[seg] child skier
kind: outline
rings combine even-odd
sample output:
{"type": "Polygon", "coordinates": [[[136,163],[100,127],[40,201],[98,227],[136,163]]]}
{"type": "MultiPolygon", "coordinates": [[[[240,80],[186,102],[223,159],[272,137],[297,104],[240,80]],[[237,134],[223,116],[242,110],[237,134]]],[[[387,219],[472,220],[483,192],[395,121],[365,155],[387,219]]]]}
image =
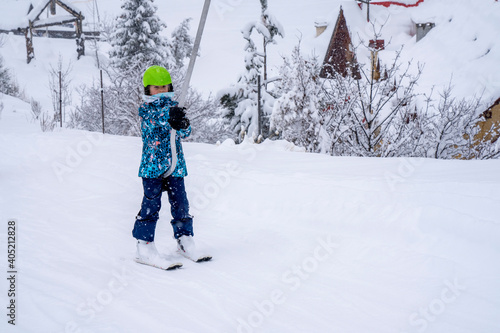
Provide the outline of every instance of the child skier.
{"type": "Polygon", "coordinates": [[[161,205],[162,191],[167,192],[170,205],[172,218],[171,222],[179,253],[192,260],[197,261],[211,260],[211,256],[204,256],[196,249],[193,239],[193,218],[189,213],[189,204],[185,190],[184,181],[187,171],[181,143],[181,139],[189,136],[191,132],[190,124],[183,107],[177,107],[178,103],[173,100],[174,94],[170,73],[164,68],[159,66],[152,66],[147,69],[143,76],[144,93],[144,102],[139,108],[141,123],[143,146],[139,175],[142,179],[144,192],[141,208],[136,218],[132,234],[138,240],[136,261],[165,269],[172,269],[182,266],[182,264],[169,261],[158,253],[154,243],[155,231],[161,205]]]}

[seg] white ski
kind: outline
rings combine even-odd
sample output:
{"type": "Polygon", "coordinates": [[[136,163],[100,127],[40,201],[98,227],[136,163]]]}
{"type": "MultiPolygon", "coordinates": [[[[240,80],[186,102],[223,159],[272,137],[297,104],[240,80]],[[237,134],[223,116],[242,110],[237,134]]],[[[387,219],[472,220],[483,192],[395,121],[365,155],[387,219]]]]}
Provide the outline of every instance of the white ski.
{"type": "Polygon", "coordinates": [[[177,252],[184,257],[192,261],[200,263],[198,262],[202,262],[209,261],[212,259],[212,256],[208,255],[202,255],[195,257],[193,257],[189,255],[185,252],[181,250],[178,250],[177,252]]]}
{"type": "Polygon", "coordinates": [[[181,263],[170,263],[170,265],[164,265],[166,266],[155,264],[150,262],[144,261],[138,258],[134,258],[137,263],[153,267],[164,270],[172,270],[177,269],[183,266],[183,264],[181,263]]]}
{"type": "Polygon", "coordinates": [[[197,248],[194,241],[192,236],[184,235],[177,239],[177,252],[186,258],[195,262],[202,262],[211,260],[212,256],[205,253],[205,251],[197,248]]]}

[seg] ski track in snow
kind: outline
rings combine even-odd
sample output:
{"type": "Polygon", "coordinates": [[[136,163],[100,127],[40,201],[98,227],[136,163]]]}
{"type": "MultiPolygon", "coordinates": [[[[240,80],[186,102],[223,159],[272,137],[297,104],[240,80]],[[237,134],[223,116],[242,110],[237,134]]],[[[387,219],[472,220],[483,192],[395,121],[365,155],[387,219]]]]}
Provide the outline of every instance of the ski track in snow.
{"type": "MultiPolygon", "coordinates": [[[[179,258],[171,232],[168,201],[164,199],[156,239],[159,250],[183,262],[184,268],[168,272],[136,264],[133,260],[135,244],[130,232],[142,197],[142,186],[137,174],[141,148],[140,139],[58,129],[51,133],[43,133],[26,121],[30,105],[20,103],[5,95],[5,109],[0,120],[0,209],[2,222],[14,217],[18,222],[18,332],[128,332],[148,330],[167,332],[454,332],[497,332],[500,306],[500,256],[497,188],[499,161],[441,161],[433,160],[340,158],[290,151],[290,146],[282,142],[233,145],[228,141],[219,146],[185,143],[189,175],[186,180],[198,243],[210,249],[214,261],[198,264],[179,258]]],[[[1,229],[1,247],[6,248],[6,228],[1,229]]],[[[8,289],[5,281],[1,285],[4,291],[8,289]]]]}

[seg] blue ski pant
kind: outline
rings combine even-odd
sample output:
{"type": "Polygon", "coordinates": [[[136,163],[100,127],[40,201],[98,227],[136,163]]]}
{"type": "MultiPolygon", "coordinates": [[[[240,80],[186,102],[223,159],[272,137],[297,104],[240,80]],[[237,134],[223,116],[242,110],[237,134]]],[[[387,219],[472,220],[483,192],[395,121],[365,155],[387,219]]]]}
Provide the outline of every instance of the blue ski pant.
{"type": "Polygon", "coordinates": [[[189,204],[185,188],[183,177],[174,177],[170,176],[166,178],[142,178],[143,182],[144,194],[140,211],[136,218],[132,233],[134,238],[150,242],[154,241],[156,225],[159,218],[159,212],[161,208],[161,202],[162,192],[166,191],[170,203],[172,219],[171,223],[174,233],[176,239],[184,235],[193,236],[193,219],[189,212],[189,204]]]}

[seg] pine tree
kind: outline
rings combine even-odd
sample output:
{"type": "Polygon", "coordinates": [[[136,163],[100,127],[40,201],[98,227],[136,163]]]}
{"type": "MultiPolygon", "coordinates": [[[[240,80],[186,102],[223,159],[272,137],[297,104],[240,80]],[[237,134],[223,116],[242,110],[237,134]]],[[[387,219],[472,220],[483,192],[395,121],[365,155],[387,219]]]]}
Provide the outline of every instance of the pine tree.
{"type": "Polygon", "coordinates": [[[169,47],[172,51],[172,55],[175,60],[175,64],[177,68],[182,67],[185,59],[190,57],[192,52],[193,48],[194,39],[189,35],[190,25],[191,18],[188,18],[181,22],[181,23],[172,33],[172,38],[169,47]]]}
{"type": "Polygon", "coordinates": [[[131,69],[142,68],[146,68],[152,65],[163,65],[169,67],[166,61],[170,59],[166,45],[166,41],[160,35],[161,30],[167,26],[165,25],[156,14],[157,9],[152,0],[125,0],[122,6],[123,13],[116,20],[116,30],[112,35],[110,40],[112,47],[110,54],[111,63],[114,67],[123,71],[131,69]]]}

